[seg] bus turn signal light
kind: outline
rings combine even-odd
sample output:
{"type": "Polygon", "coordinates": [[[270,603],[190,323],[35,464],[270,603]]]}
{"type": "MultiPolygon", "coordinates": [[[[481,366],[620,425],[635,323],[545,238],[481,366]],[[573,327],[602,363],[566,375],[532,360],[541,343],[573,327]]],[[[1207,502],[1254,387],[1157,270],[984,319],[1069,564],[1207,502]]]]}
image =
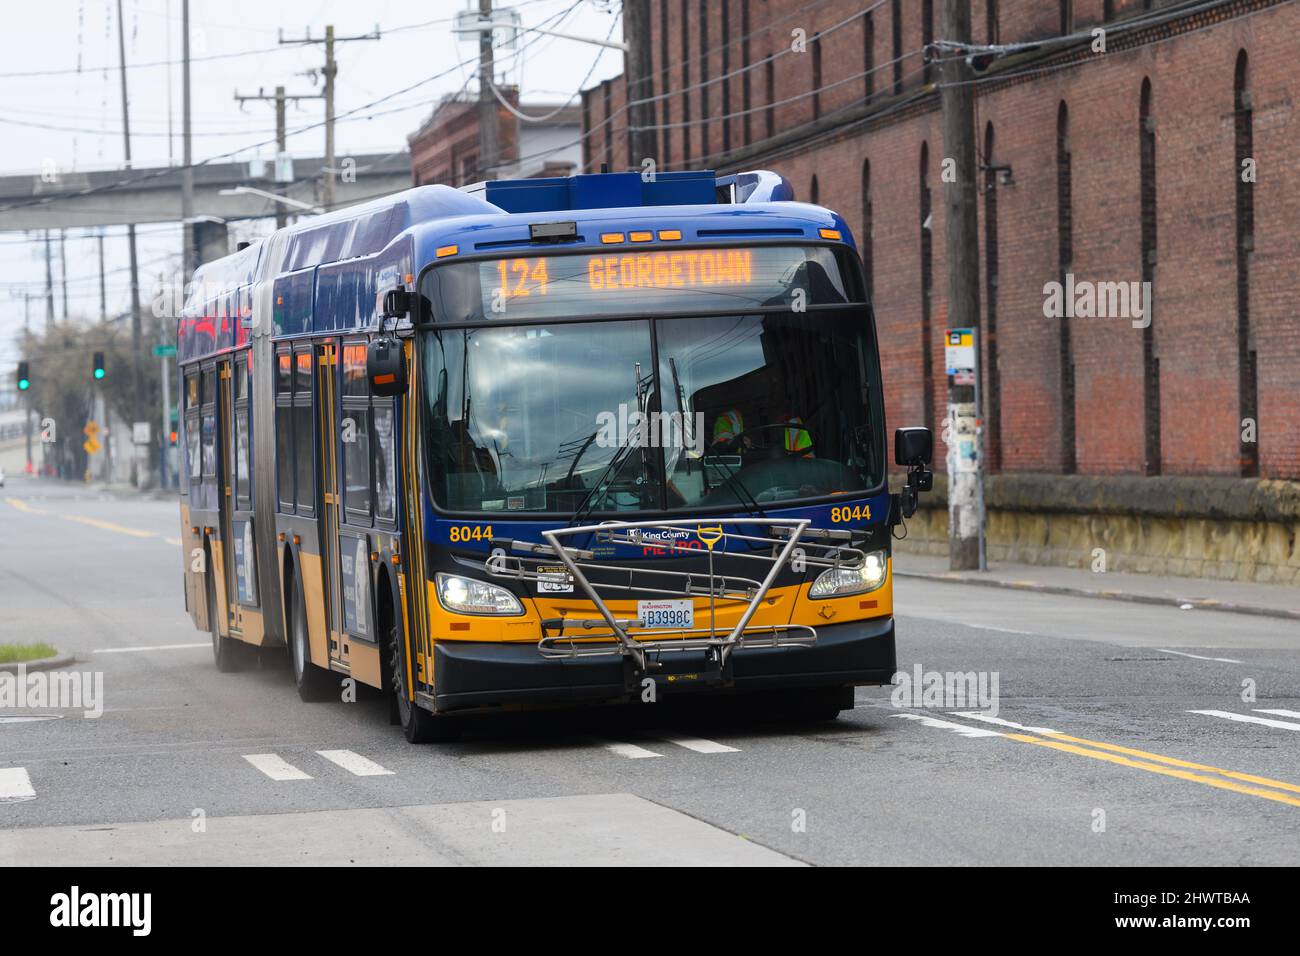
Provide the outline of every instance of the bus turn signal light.
{"type": "Polygon", "coordinates": [[[821,238],[829,240],[839,241],[842,237],[839,230],[822,228],[818,231],[821,238]]]}
{"type": "Polygon", "coordinates": [[[624,242],[625,238],[623,233],[601,233],[601,242],[605,244],[615,244],[624,242]]]}

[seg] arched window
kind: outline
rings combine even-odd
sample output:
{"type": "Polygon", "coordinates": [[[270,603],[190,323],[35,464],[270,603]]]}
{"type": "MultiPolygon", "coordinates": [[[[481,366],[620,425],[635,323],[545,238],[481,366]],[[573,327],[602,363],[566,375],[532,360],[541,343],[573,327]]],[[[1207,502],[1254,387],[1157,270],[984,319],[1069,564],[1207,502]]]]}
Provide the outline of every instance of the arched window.
{"type": "Polygon", "coordinates": [[[765,66],[765,83],[767,108],[766,113],[766,136],[770,138],[775,136],[775,109],[773,105],[775,98],[775,76],[774,59],[770,55],[765,66]]]}
{"type": "Polygon", "coordinates": [[[1000,390],[1000,376],[998,364],[998,304],[999,268],[997,171],[990,168],[994,165],[994,128],[992,122],[987,122],[985,130],[983,153],[985,166],[984,181],[985,210],[984,223],[986,321],[984,327],[983,341],[986,358],[983,366],[984,404],[983,412],[986,422],[986,456],[988,471],[999,471],[1001,467],[1000,390]]]}
{"type": "MultiPolygon", "coordinates": [[[[1149,78],[1143,78],[1140,100],[1140,196],[1141,272],[1144,290],[1154,288],[1157,253],[1156,153],[1155,119],[1153,115],[1152,90],[1149,78]]],[[[1156,345],[1153,296],[1143,294],[1143,306],[1146,310],[1143,334],[1144,404],[1144,471],[1148,476],[1161,473],[1161,445],[1160,364],[1156,345]]]]}
{"type": "Polygon", "coordinates": [[[869,159],[864,159],[862,169],[862,222],[858,239],[864,266],[864,276],[868,303],[874,300],[873,217],[871,190],[871,171],[869,159]]]}
{"type": "Polygon", "coordinates": [[[683,166],[688,165],[693,156],[692,145],[692,116],[690,90],[691,84],[690,55],[690,34],[689,25],[691,21],[689,11],[689,0],[681,0],[680,9],[681,49],[681,75],[682,91],[681,95],[682,115],[682,154],[683,166]]]}
{"type": "Polygon", "coordinates": [[[814,120],[821,117],[821,101],[820,92],[822,85],[822,49],[820,33],[813,37],[811,53],[812,73],[812,107],[814,120]]]}
{"type": "Polygon", "coordinates": [[[1065,35],[1071,33],[1073,29],[1074,13],[1072,0],[1059,0],[1059,18],[1060,34],[1065,35]]]}
{"type": "MultiPolygon", "coordinates": [[[[1058,267],[1058,278],[1063,288],[1067,286],[1066,275],[1072,270],[1073,258],[1072,161],[1069,134],[1069,114],[1067,104],[1062,100],[1058,106],[1056,148],[1058,267]]],[[[1059,359],[1062,403],[1061,412],[1062,472],[1071,475],[1077,470],[1075,398],[1075,374],[1072,350],[1072,331],[1070,319],[1064,314],[1059,321],[1059,359]]]]}
{"type": "Polygon", "coordinates": [[[934,432],[935,426],[934,381],[932,355],[931,330],[932,284],[932,245],[933,229],[932,200],[929,176],[929,156],[928,143],[923,141],[920,149],[919,180],[921,326],[923,409],[923,421],[934,432]]]}
{"type": "Polygon", "coordinates": [[[865,81],[865,98],[869,100],[873,97],[875,88],[875,60],[874,56],[875,36],[874,20],[872,12],[869,10],[863,14],[863,65],[865,81]]]}
{"type": "Polygon", "coordinates": [[[998,43],[1000,38],[999,17],[998,0],[986,0],[986,27],[987,43],[991,45],[998,43]]]}
{"type": "Polygon", "coordinates": [[[895,95],[902,92],[902,47],[901,0],[891,0],[891,44],[893,71],[893,88],[895,95]]]}
{"type": "Polygon", "coordinates": [[[819,204],[819,187],[818,178],[815,174],[811,177],[809,196],[810,194],[810,202],[814,204],[819,204]]]}
{"type": "MultiPolygon", "coordinates": [[[[934,17],[933,0],[922,0],[922,47],[927,47],[934,42],[934,17]]],[[[931,82],[933,73],[932,65],[927,61],[923,68],[923,82],[927,83],[931,82]]]]}
{"type": "Polygon", "coordinates": [[[1243,476],[1258,476],[1260,467],[1258,413],[1257,355],[1253,345],[1249,297],[1250,269],[1254,243],[1253,105],[1250,92],[1247,53],[1242,49],[1237,56],[1234,81],[1234,174],[1236,202],[1237,351],[1238,355],[1240,442],[1239,449],[1240,471],[1243,476]]]}

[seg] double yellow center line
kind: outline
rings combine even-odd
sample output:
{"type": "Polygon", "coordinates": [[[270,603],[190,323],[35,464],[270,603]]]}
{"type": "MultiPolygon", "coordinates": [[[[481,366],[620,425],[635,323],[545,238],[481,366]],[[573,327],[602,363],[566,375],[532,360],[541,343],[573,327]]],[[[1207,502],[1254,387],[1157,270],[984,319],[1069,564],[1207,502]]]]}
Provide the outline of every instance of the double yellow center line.
{"type": "Polygon", "coordinates": [[[1037,734],[1005,732],[1005,736],[1011,739],[1089,758],[1108,762],[1290,805],[1300,807],[1300,786],[1250,774],[1223,769],[1108,743],[1079,738],[1053,731],[1039,729],[1037,734]]]}
{"type": "MultiPolygon", "coordinates": [[[[56,515],[64,520],[75,522],[103,530],[138,538],[156,538],[160,537],[157,533],[129,527],[89,516],[70,515],[56,515]]],[[[19,511],[36,516],[52,516],[54,512],[32,506],[22,499],[6,495],[6,500],[19,511]]],[[[167,544],[181,545],[180,539],[164,539],[167,544]]]]}

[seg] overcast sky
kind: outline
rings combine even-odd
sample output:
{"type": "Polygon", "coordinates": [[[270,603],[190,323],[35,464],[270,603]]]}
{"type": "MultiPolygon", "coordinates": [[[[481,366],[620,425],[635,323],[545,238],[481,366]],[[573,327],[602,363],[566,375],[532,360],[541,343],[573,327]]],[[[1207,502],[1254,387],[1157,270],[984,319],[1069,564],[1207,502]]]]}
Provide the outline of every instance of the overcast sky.
{"type": "MultiPolygon", "coordinates": [[[[273,103],[235,103],[234,94],[272,93],[277,84],[289,92],[320,93],[308,72],[323,65],[323,46],[279,45],[279,37],[323,36],[325,25],[334,24],[336,37],[366,34],[379,27],[382,40],[337,44],[336,113],[383,101],[337,124],[336,151],[339,156],[400,150],[440,96],[475,86],[476,44],[456,38],[449,20],[471,0],[190,0],[193,149],[195,161],[237,150],[236,160],[274,157],[274,145],[253,146],[274,137],[273,103]],[[392,94],[428,79],[407,93],[392,94]]],[[[0,38],[0,175],[36,173],[51,160],[61,171],[121,168],[124,160],[117,29],[117,0],[43,0],[5,4],[6,24],[0,38]]],[[[180,0],[122,0],[135,167],[180,163],[181,78],[179,65],[147,66],[181,58],[180,0]]],[[[586,87],[622,72],[621,52],[563,38],[521,35],[517,48],[498,51],[498,79],[521,85],[524,101],[561,102],[576,92],[595,63],[586,87]]],[[[11,338],[24,324],[24,294],[43,296],[30,302],[32,326],[42,328],[45,321],[43,244],[21,233],[0,233],[0,370],[8,392],[17,355],[11,338]]],[[[617,0],[515,0],[523,25],[544,26],[585,37],[621,39],[617,0]]],[[[67,231],[69,309],[72,315],[99,316],[98,265],[95,241],[79,229],[67,231]]],[[[139,227],[138,253],[144,293],[161,272],[176,269],[180,250],[180,226],[153,224],[139,227]]],[[[109,315],[127,308],[126,244],[121,227],[110,227],[106,256],[109,315]]],[[[317,128],[289,137],[288,150],[296,156],[323,156],[323,129],[317,128]]],[[[320,99],[288,108],[288,129],[320,122],[324,114],[320,99]]],[[[270,223],[238,227],[238,238],[274,228],[270,223]]],[[[60,268],[55,260],[56,316],[61,318],[60,268]]]]}

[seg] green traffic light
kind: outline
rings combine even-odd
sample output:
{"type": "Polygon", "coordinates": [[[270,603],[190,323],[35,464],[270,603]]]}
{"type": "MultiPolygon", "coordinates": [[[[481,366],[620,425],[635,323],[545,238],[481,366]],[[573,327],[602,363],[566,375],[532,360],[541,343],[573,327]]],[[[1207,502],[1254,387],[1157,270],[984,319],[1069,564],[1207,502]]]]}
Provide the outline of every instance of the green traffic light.
{"type": "Polygon", "coordinates": [[[23,378],[18,381],[18,390],[23,391],[28,390],[30,386],[30,382],[27,378],[23,378]]]}
{"type": "Polygon", "coordinates": [[[103,379],[105,376],[105,370],[102,368],[96,368],[94,371],[94,377],[97,379],[103,379]]]}

